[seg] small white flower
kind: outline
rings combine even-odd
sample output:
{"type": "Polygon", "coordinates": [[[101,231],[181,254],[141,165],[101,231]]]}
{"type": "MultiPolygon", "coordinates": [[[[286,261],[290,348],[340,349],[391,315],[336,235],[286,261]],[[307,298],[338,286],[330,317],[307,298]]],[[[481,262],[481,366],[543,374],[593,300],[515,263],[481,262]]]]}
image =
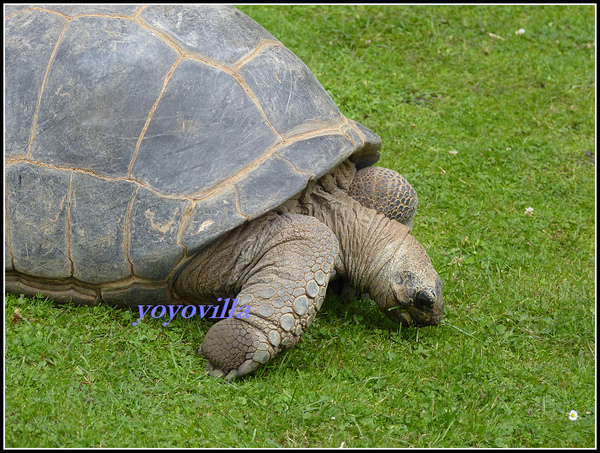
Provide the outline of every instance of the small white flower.
{"type": "Polygon", "coordinates": [[[535,210],[531,207],[527,207],[525,210],[525,214],[528,215],[532,215],[534,211],[535,210]]]}
{"type": "Polygon", "coordinates": [[[520,29],[516,31],[515,30],[515,34],[520,35],[525,33],[525,30],[521,28],[522,29],[520,29]]]}
{"type": "Polygon", "coordinates": [[[571,410],[569,413],[569,419],[572,421],[574,421],[578,419],[578,414],[575,410],[571,410]]]}
{"type": "Polygon", "coordinates": [[[332,416],[331,419],[335,420],[335,416],[332,416]]]}
{"type": "Polygon", "coordinates": [[[457,155],[458,152],[455,150],[451,150],[450,149],[449,154],[456,155],[457,155]]]}

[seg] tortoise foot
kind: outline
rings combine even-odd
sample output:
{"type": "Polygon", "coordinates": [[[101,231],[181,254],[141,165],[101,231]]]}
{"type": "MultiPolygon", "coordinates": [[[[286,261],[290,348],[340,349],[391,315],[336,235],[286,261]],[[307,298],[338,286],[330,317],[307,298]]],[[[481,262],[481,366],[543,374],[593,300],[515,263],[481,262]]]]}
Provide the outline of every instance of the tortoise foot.
{"type": "Polygon", "coordinates": [[[251,373],[275,356],[276,352],[269,342],[267,336],[256,327],[239,319],[226,319],[214,325],[208,332],[197,352],[208,359],[207,370],[212,376],[221,377],[230,382],[235,379],[251,373]]]}

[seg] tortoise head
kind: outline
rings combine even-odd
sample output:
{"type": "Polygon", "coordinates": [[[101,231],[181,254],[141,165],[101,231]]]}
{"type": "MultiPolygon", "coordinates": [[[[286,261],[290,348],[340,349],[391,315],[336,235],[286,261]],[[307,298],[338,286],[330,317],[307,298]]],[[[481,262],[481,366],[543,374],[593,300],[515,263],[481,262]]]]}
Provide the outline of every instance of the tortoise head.
{"type": "Polygon", "coordinates": [[[412,235],[407,234],[400,243],[390,244],[395,249],[392,257],[386,263],[376,277],[376,281],[372,288],[371,294],[382,312],[390,319],[396,323],[406,326],[434,326],[440,323],[444,311],[442,282],[424,248],[412,235]]]}

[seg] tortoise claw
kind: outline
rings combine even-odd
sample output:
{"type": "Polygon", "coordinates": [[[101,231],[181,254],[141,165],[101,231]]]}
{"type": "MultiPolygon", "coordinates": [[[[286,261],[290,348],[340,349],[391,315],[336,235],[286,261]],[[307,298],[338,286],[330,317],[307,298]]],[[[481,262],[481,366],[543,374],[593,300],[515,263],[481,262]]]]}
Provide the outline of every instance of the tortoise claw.
{"type": "Polygon", "coordinates": [[[268,345],[266,336],[254,326],[238,320],[228,319],[215,324],[209,331],[198,349],[197,353],[208,359],[206,370],[211,376],[224,379],[229,382],[253,372],[275,355],[275,351],[268,345]]]}
{"type": "Polygon", "coordinates": [[[205,371],[211,376],[217,378],[221,378],[228,382],[231,382],[237,378],[244,376],[251,373],[257,369],[261,364],[251,359],[246,361],[238,368],[227,373],[221,369],[220,369],[208,361],[205,371]]]}

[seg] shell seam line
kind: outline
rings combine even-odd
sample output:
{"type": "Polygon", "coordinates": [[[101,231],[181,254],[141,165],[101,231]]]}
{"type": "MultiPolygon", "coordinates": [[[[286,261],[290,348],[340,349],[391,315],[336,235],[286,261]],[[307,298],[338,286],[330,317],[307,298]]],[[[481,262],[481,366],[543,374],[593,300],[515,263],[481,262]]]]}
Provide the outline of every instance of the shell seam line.
{"type": "MultiPolygon", "coordinates": [[[[343,130],[344,126],[351,127],[349,120],[344,116],[345,121],[339,127],[340,132],[350,140],[355,146],[359,145],[354,141],[350,135],[345,132],[344,128],[343,130]]],[[[364,143],[364,137],[359,131],[357,132],[363,141],[364,143]]],[[[357,129],[352,129],[355,130],[357,129]]]]}
{"type": "Polygon", "coordinates": [[[287,159],[277,154],[276,153],[275,157],[285,162],[297,173],[303,175],[307,175],[309,178],[309,180],[313,178],[314,178],[314,174],[299,170],[287,159]]]}
{"type": "Polygon", "coordinates": [[[251,98],[261,113],[265,121],[275,134],[280,140],[285,141],[285,140],[274,127],[269,120],[267,116],[259,102],[258,99],[254,93],[250,88],[246,82],[239,74],[232,72],[227,71],[234,77],[251,98]]]}
{"type": "Polygon", "coordinates": [[[45,12],[56,15],[65,19],[69,21],[71,17],[63,13],[58,12],[39,7],[33,6],[31,6],[28,8],[17,12],[11,16],[5,17],[5,20],[10,19],[17,16],[29,11],[40,11],[45,12]]]}
{"type": "Polygon", "coordinates": [[[134,16],[128,18],[147,30],[154,33],[161,39],[169,46],[173,48],[182,58],[188,56],[185,51],[182,47],[176,43],[168,34],[157,28],[147,23],[141,16],[143,10],[139,10],[134,16]]]}
{"type": "Polygon", "coordinates": [[[130,266],[130,275],[134,276],[135,275],[133,263],[130,256],[131,243],[130,224],[130,219],[133,208],[134,203],[141,186],[138,186],[134,192],[131,200],[129,204],[125,219],[125,253],[126,258],[130,266]]]}
{"type": "Polygon", "coordinates": [[[29,8],[19,11],[9,16],[4,17],[4,19],[5,21],[11,19],[28,11],[34,10],[33,9],[33,7],[29,7],[29,8]]]}
{"type": "Polygon", "coordinates": [[[162,198],[181,200],[194,200],[194,197],[190,196],[176,196],[161,193],[152,187],[135,178],[131,178],[126,176],[122,177],[114,177],[101,175],[90,170],[71,167],[65,167],[49,164],[42,162],[37,162],[22,158],[12,159],[8,158],[4,160],[6,164],[13,165],[20,163],[26,163],[31,165],[63,171],[69,171],[87,174],[100,179],[112,181],[129,181],[145,188],[152,192],[154,194],[162,198]]]}
{"type": "MultiPolygon", "coordinates": [[[[250,171],[258,167],[283,147],[288,144],[288,141],[298,141],[325,135],[329,132],[336,132],[350,139],[343,131],[342,127],[348,124],[346,118],[342,116],[344,119],[339,125],[326,129],[319,129],[291,136],[284,140],[278,141],[270,148],[245,167],[237,174],[227,178],[206,191],[194,194],[191,198],[195,201],[203,200],[225,189],[229,186],[235,188],[235,183],[242,177],[250,171]]],[[[275,156],[283,159],[279,154],[275,156]]],[[[239,214],[243,215],[241,209],[239,214]]]]}
{"type": "Polygon", "coordinates": [[[236,72],[243,66],[254,59],[268,47],[284,47],[282,43],[268,39],[259,42],[259,44],[251,51],[238,60],[233,66],[234,73],[236,72]]]}
{"type": "Polygon", "coordinates": [[[67,239],[67,257],[70,262],[71,271],[70,274],[73,278],[75,269],[73,260],[71,254],[72,247],[71,234],[71,206],[72,202],[73,180],[73,171],[71,171],[69,182],[69,194],[67,206],[67,229],[66,233],[67,239]]]}
{"type": "Polygon", "coordinates": [[[26,11],[40,11],[45,12],[59,16],[69,20],[76,18],[89,17],[94,17],[117,18],[133,20],[134,16],[124,14],[96,13],[86,13],[78,14],[71,16],[61,12],[48,9],[41,7],[33,6],[25,10],[20,11],[14,15],[20,14],[26,11]]]}
{"type": "Polygon", "coordinates": [[[133,15],[133,19],[137,21],[141,20],[140,17],[140,16],[143,12],[143,11],[147,9],[148,5],[141,5],[133,15]]]}
{"type": "Polygon", "coordinates": [[[157,99],[150,110],[146,121],[138,139],[136,143],[136,147],[130,163],[128,169],[130,179],[133,178],[132,172],[133,166],[138,154],[141,143],[143,139],[151,121],[154,113],[158,106],[170,81],[175,70],[184,57],[180,56],[173,64],[170,69],[167,73],[164,80],[163,86],[159,94],[157,99]]]}
{"type": "Polygon", "coordinates": [[[251,220],[249,216],[244,214],[241,208],[241,206],[239,198],[239,194],[238,190],[236,186],[232,184],[231,186],[232,186],[234,193],[234,198],[235,206],[236,210],[240,216],[244,218],[244,222],[245,221],[251,220]]]}
{"type": "Polygon", "coordinates": [[[182,238],[184,233],[184,230],[188,223],[190,219],[193,212],[194,204],[190,199],[188,204],[185,208],[181,219],[177,235],[177,244],[183,248],[184,257],[188,257],[187,250],[188,252],[188,247],[184,245],[182,238]]]}
{"type": "Polygon", "coordinates": [[[41,108],[42,101],[44,93],[45,87],[51,68],[53,62],[59,47],[62,42],[65,33],[69,25],[70,21],[68,18],[59,36],[52,52],[49,59],[44,76],[42,83],[38,100],[38,104],[36,110],[32,126],[31,134],[29,142],[27,155],[28,159],[31,158],[31,152],[38,120],[39,112],[41,108]]]}
{"type": "Polygon", "coordinates": [[[283,44],[277,41],[269,40],[262,40],[254,49],[239,60],[234,65],[232,75],[235,77],[252,99],[261,113],[266,122],[280,140],[286,141],[278,132],[273,125],[272,125],[254,93],[242,77],[238,72],[243,66],[253,60],[266,49],[270,47],[285,47],[283,44]]]}

